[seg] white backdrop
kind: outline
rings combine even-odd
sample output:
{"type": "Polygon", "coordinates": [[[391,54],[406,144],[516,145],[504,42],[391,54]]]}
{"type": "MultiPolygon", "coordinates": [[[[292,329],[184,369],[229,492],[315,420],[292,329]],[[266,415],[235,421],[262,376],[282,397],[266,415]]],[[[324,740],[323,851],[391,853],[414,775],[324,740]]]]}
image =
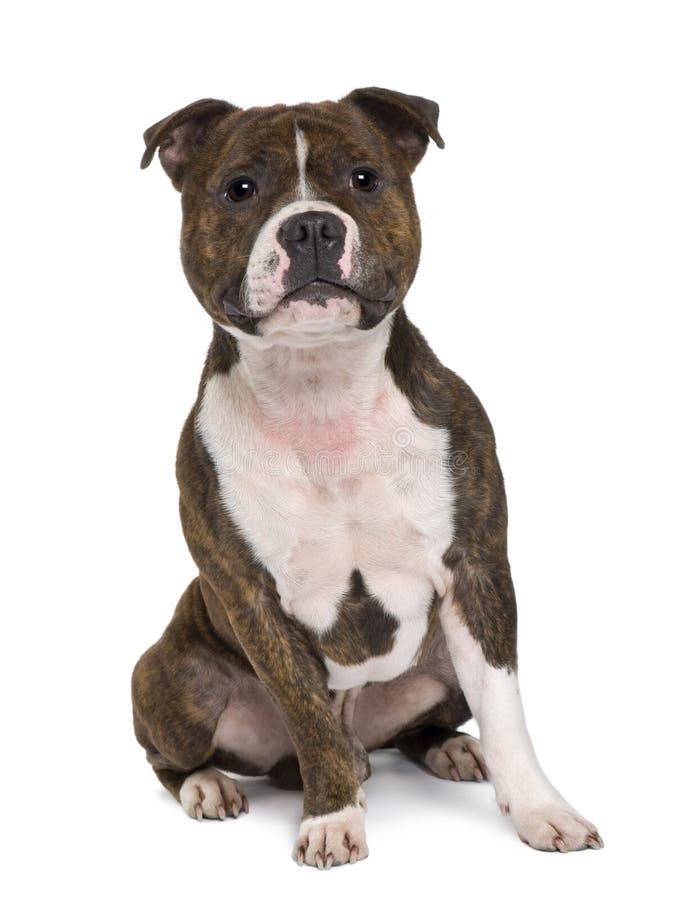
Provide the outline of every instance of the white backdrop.
{"type": "Polygon", "coordinates": [[[455,893],[571,898],[643,891],[683,897],[694,836],[694,508],[694,332],[697,177],[695,6],[686,2],[487,2],[235,4],[197,3],[33,3],[5,11],[2,31],[4,288],[2,316],[4,571],[2,680],[4,724],[3,883],[12,897],[227,897],[261,889],[302,897],[455,893]],[[442,359],[466,379],[484,402],[495,428],[509,497],[511,561],[519,600],[521,681],[530,729],[546,771],[572,803],[600,827],[607,849],[568,855],[537,853],[522,845],[496,807],[490,785],[440,783],[389,751],[376,756],[368,790],[368,861],[325,874],[295,867],[289,858],[301,806],[300,796],[273,791],[263,780],[248,784],[251,815],[222,823],[192,823],[158,784],[131,732],[129,674],[139,654],[159,636],[194,569],[180,532],[173,467],[178,432],[192,403],[211,328],[188,288],[178,262],[179,201],[158,164],[139,172],[143,128],[189,101],[212,95],[244,106],[338,98],[357,86],[385,86],[438,100],[445,151],[432,145],[414,177],[424,235],[421,265],[406,308],[442,359]]]}

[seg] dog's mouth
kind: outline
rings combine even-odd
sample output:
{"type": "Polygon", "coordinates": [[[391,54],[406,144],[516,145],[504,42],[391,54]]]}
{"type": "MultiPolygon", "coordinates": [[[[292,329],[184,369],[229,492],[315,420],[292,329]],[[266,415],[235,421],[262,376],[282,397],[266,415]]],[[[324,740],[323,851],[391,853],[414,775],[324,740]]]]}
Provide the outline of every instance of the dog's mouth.
{"type": "Polygon", "coordinates": [[[322,279],[316,279],[285,294],[277,306],[286,307],[297,301],[301,301],[322,306],[326,306],[328,300],[332,298],[342,298],[358,302],[362,299],[356,292],[349,287],[322,279]]]}
{"type": "Polygon", "coordinates": [[[396,294],[397,287],[391,280],[385,294],[378,298],[372,298],[358,292],[344,284],[323,279],[316,278],[306,284],[287,292],[273,309],[262,315],[252,315],[242,312],[224,296],[221,303],[225,313],[232,323],[249,334],[258,334],[257,324],[280,309],[291,307],[293,303],[300,301],[326,308],[329,300],[347,300],[359,305],[361,311],[360,320],[357,327],[364,329],[371,328],[385,316],[396,294]]]}

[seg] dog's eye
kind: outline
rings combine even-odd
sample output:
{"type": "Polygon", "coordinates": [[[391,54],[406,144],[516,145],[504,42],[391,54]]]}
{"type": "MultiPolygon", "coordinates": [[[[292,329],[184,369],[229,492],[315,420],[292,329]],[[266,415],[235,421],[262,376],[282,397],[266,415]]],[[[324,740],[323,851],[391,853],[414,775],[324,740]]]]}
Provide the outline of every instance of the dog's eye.
{"type": "Polygon", "coordinates": [[[354,189],[365,192],[371,192],[376,189],[378,182],[378,177],[376,173],[368,169],[357,169],[353,171],[351,178],[351,185],[354,189]]]}
{"type": "Polygon", "coordinates": [[[238,202],[246,200],[252,197],[256,192],[256,185],[254,181],[247,177],[240,177],[230,183],[226,191],[226,197],[229,201],[238,202]]]}

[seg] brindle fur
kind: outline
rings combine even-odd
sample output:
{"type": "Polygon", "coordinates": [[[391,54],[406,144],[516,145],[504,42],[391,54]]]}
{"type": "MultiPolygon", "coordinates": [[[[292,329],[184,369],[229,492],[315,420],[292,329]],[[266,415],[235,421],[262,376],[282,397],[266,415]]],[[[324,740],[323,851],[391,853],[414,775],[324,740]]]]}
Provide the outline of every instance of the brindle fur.
{"type": "Polygon", "coordinates": [[[368,593],[359,570],[354,570],[351,575],[349,590],[341,598],[339,615],[336,622],[330,630],[319,637],[319,644],[323,655],[342,665],[350,665],[359,663],[371,657],[384,655],[392,649],[398,624],[397,620],[383,609],[379,601],[368,593]]]}
{"type": "Polygon", "coordinates": [[[453,573],[454,595],[465,622],[482,647],[486,659],[491,665],[515,670],[517,666],[516,641],[516,603],[507,555],[507,510],[503,479],[496,455],[493,429],[481,403],[463,380],[439,361],[418,329],[409,320],[401,307],[395,314],[392,332],[386,355],[386,363],[399,387],[409,399],[415,415],[426,424],[447,428],[451,436],[450,465],[456,496],[455,539],[443,558],[453,573]]]}
{"type": "MultiPolygon", "coordinates": [[[[354,803],[362,773],[352,739],[332,712],[323,652],[344,664],[390,649],[395,620],[378,610],[355,571],[336,627],[319,639],[283,612],[272,576],[257,561],[222,504],[215,469],[195,427],[205,385],[214,374],[229,371],[239,362],[237,340],[219,326],[229,323],[218,301],[222,291],[240,289],[253,237],[272,213],[292,199],[298,171],[289,147],[293,147],[295,122],[324,153],[310,155],[307,175],[359,223],[371,259],[389,260],[389,271],[367,270],[365,292],[378,297],[390,277],[398,288],[390,311],[396,310],[385,361],[420,421],[450,430],[452,468],[457,498],[456,537],[443,558],[453,574],[455,597],[463,617],[493,665],[515,669],[515,603],[506,554],[506,504],[490,423],[473,393],[454,373],[442,366],[400,306],[417,270],[421,234],[409,176],[433,138],[441,147],[436,103],[373,88],[356,91],[340,102],[241,110],[221,101],[200,101],[147,129],[145,166],[158,148],[163,166],[183,195],[182,262],[190,286],[215,323],[213,338],[200,383],[198,399],[182,431],[177,458],[181,519],[186,540],[200,574],[185,591],[162,638],[141,657],[134,671],[132,684],[135,732],[160,780],[176,797],[187,774],[211,764],[243,774],[261,774],[253,762],[216,749],[213,738],[233,686],[246,678],[259,679],[284,720],[297,753],[271,767],[276,780],[297,785],[302,775],[305,817],[324,814],[354,803]],[[263,181],[273,171],[273,205],[252,200],[235,210],[222,200],[226,180],[241,171],[263,181]],[[347,163],[379,161],[385,184],[378,195],[357,199],[338,188],[347,163]]],[[[386,736],[378,746],[395,746],[419,760],[431,744],[471,716],[447,655],[434,601],[428,634],[415,667],[384,687],[366,686],[386,702],[418,671],[433,673],[445,684],[445,698],[398,733],[386,736]]]]}

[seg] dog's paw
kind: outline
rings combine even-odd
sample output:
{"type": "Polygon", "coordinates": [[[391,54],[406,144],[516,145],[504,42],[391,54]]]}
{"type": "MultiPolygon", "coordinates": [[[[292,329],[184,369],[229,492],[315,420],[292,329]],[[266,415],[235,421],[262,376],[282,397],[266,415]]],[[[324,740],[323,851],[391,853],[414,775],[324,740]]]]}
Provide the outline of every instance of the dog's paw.
{"type": "Polygon", "coordinates": [[[432,747],[425,753],[424,764],[438,777],[455,781],[483,781],[488,775],[479,740],[465,734],[447,738],[440,746],[432,747]]]}
{"type": "Polygon", "coordinates": [[[540,850],[565,852],[589,848],[600,849],[604,844],[596,828],[572,809],[550,804],[519,810],[511,809],[510,813],[521,840],[532,847],[540,850]]]}
{"type": "Polygon", "coordinates": [[[368,850],[365,834],[365,814],[363,805],[348,806],[341,811],[305,819],[301,824],[300,831],[294,846],[293,857],[299,865],[307,864],[322,869],[328,869],[335,865],[354,863],[368,856],[368,850]]]}
{"type": "Polygon", "coordinates": [[[180,790],[180,802],[186,813],[191,817],[200,820],[206,818],[223,820],[228,816],[235,818],[242,812],[248,812],[249,806],[247,798],[236,781],[212,768],[195,771],[185,779],[180,790]]]}

